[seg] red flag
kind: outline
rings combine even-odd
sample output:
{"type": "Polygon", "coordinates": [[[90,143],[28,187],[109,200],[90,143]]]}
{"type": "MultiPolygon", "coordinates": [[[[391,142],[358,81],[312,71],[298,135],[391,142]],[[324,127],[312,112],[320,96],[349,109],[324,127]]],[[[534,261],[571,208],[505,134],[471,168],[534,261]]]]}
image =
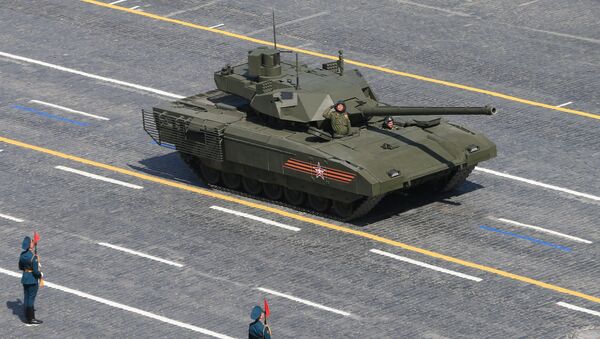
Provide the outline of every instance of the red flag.
{"type": "Polygon", "coordinates": [[[38,232],[34,231],[33,244],[36,245],[39,241],[41,238],[38,232]]]}
{"type": "Polygon", "coordinates": [[[268,303],[266,297],[264,300],[264,306],[265,318],[268,318],[270,314],[270,311],[268,303]]]}

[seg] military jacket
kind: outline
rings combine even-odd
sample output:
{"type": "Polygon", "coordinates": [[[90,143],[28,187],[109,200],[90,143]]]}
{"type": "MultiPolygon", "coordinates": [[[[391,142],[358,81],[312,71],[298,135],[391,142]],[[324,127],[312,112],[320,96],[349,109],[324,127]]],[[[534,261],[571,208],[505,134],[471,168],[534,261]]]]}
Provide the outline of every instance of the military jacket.
{"type": "Polygon", "coordinates": [[[262,322],[257,320],[249,325],[249,339],[271,339],[271,336],[269,332],[262,322]]]}
{"type": "Polygon", "coordinates": [[[23,271],[21,283],[25,285],[33,284],[37,284],[39,279],[41,278],[41,273],[39,269],[39,265],[37,257],[29,250],[28,250],[21,253],[19,260],[19,269],[23,271]]]}
{"type": "Polygon", "coordinates": [[[323,114],[323,117],[330,120],[331,125],[333,130],[335,134],[342,135],[346,135],[350,133],[351,124],[349,119],[346,114],[338,112],[331,110],[323,114]]]}

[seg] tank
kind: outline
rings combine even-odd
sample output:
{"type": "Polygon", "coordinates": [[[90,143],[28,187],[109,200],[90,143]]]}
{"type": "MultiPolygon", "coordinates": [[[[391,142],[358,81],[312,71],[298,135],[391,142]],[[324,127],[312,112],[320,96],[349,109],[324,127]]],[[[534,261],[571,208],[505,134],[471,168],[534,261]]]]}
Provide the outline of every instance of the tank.
{"type": "Polygon", "coordinates": [[[290,52],[268,47],[259,47],[248,52],[246,63],[233,66],[228,64],[214,74],[216,89],[142,111],[144,129],[157,143],[177,150],[188,165],[208,184],[267,198],[344,220],[351,220],[365,215],[387,194],[406,191],[419,187],[436,194],[452,190],[463,183],[477,164],[496,156],[496,146],[480,133],[446,120],[443,115],[493,115],[496,109],[490,107],[412,107],[390,106],[379,101],[373,90],[358,70],[345,70],[342,51],[337,61],[322,64],[320,68],[312,68],[298,63],[298,56],[290,62],[281,61],[282,54],[290,52]],[[342,108],[339,114],[346,116],[349,124],[347,133],[336,133],[331,115],[335,107],[342,108]]]}

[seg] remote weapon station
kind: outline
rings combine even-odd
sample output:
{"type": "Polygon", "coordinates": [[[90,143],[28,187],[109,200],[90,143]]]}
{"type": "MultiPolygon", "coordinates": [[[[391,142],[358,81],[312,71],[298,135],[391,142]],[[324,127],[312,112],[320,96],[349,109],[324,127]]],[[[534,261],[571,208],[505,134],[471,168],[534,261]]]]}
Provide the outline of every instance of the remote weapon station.
{"type": "Polygon", "coordinates": [[[343,52],[339,51],[339,60],[323,64],[321,69],[311,69],[298,63],[298,54],[294,63],[281,62],[281,55],[290,51],[278,50],[275,42],[274,47],[259,47],[248,52],[247,63],[235,66],[227,65],[213,74],[217,89],[142,111],[144,130],[159,144],[173,145],[187,163],[208,183],[267,197],[272,200],[283,200],[294,206],[306,206],[320,213],[333,213],[345,221],[365,215],[388,193],[422,186],[434,193],[449,191],[463,183],[476,164],[496,156],[496,146],[483,135],[435,116],[456,115],[492,115],[496,110],[492,107],[412,107],[390,106],[379,102],[374,92],[358,70],[344,70],[343,52]]]}

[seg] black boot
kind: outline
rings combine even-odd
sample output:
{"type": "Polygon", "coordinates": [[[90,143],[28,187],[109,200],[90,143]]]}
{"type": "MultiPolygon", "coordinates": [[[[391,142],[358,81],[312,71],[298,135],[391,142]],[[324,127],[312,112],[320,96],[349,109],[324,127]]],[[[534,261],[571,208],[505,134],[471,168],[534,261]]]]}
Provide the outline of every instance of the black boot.
{"type": "Polygon", "coordinates": [[[41,320],[39,320],[35,318],[35,310],[32,306],[31,310],[31,314],[32,318],[31,323],[37,325],[41,324],[44,322],[41,320]]]}
{"type": "Polygon", "coordinates": [[[35,326],[39,324],[34,322],[33,312],[33,308],[31,307],[26,307],[25,311],[26,323],[27,326],[35,326]]]}
{"type": "Polygon", "coordinates": [[[24,310],[24,319],[26,324],[29,324],[30,323],[29,312],[29,307],[24,307],[23,312],[24,310]]]}

